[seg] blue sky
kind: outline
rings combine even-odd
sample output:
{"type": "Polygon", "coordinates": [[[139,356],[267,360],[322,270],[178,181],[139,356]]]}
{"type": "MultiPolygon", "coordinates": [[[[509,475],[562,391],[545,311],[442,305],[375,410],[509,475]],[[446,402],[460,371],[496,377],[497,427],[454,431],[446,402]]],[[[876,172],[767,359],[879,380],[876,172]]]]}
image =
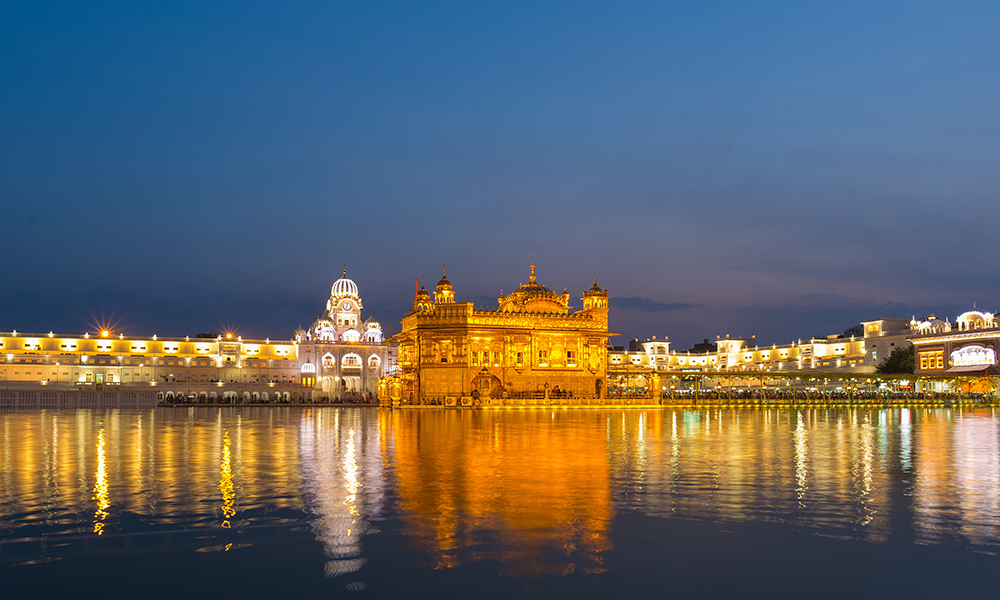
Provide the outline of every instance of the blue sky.
{"type": "Polygon", "coordinates": [[[937,312],[952,317],[969,306],[1000,311],[994,210],[1000,181],[1000,42],[994,32],[1000,6],[990,2],[220,2],[31,2],[7,7],[0,23],[0,201],[4,207],[4,292],[0,297],[0,330],[77,332],[103,316],[135,335],[181,335],[233,326],[250,336],[281,338],[314,319],[345,262],[369,309],[391,331],[409,305],[415,277],[435,283],[445,262],[459,300],[487,304],[526,280],[530,253],[543,284],[578,295],[597,276],[613,297],[612,329],[626,338],[669,335],[679,349],[714,335],[751,336],[768,343],[838,332],[863,319],[937,312]]]}

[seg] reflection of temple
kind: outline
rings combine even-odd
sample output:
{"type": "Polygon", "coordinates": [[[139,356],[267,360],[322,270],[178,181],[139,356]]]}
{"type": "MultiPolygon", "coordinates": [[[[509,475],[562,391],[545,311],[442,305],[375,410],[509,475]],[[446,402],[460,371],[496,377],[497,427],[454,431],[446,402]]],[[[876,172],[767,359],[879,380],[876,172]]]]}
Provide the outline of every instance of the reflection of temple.
{"type": "Polygon", "coordinates": [[[377,417],[368,411],[316,411],[303,414],[300,425],[299,436],[304,504],[313,517],[311,525],[329,560],[324,567],[329,577],[358,571],[366,561],[361,555],[361,538],[374,530],[367,520],[381,512],[385,485],[382,466],[381,441],[377,433],[377,417]]]}
{"type": "Polygon", "coordinates": [[[569,292],[557,294],[536,280],[535,266],[531,265],[529,282],[506,296],[500,296],[497,309],[476,308],[471,302],[456,303],[451,282],[443,275],[432,297],[423,286],[416,292],[412,309],[402,318],[402,331],[397,337],[402,375],[392,383],[392,397],[405,403],[450,402],[449,398],[462,399],[469,404],[491,404],[506,398],[536,394],[594,398],[602,394],[604,381],[608,332],[608,294],[596,283],[582,296],[582,309],[571,311],[569,292]]]}
{"type": "Polygon", "coordinates": [[[605,435],[605,416],[595,412],[568,418],[565,413],[427,412],[393,412],[385,417],[393,444],[400,506],[416,544],[434,557],[436,568],[450,568],[466,561],[488,560],[502,563],[501,571],[514,575],[567,573],[576,570],[599,573],[604,567],[603,553],[610,548],[609,529],[613,511],[605,435]]]}

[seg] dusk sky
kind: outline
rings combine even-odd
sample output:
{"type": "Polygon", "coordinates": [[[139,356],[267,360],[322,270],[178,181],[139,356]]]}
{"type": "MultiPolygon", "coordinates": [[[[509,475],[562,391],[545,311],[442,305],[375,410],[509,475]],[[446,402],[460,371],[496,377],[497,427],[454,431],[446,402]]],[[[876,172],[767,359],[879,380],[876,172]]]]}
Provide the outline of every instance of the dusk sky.
{"type": "Polygon", "coordinates": [[[495,306],[498,294],[528,280],[529,253],[541,282],[578,299],[596,275],[612,296],[611,325],[618,346],[633,337],[670,336],[676,350],[726,333],[774,344],[840,332],[864,319],[936,314],[952,318],[973,306],[1000,311],[997,221],[1000,175],[1000,2],[583,2],[170,2],[25,2],[8,4],[0,21],[0,193],[4,227],[0,331],[80,333],[103,318],[130,335],[181,336],[231,327],[245,336],[285,340],[317,317],[344,265],[359,287],[366,308],[393,334],[412,300],[414,279],[424,276],[430,289],[446,264],[458,300],[495,306]]]}

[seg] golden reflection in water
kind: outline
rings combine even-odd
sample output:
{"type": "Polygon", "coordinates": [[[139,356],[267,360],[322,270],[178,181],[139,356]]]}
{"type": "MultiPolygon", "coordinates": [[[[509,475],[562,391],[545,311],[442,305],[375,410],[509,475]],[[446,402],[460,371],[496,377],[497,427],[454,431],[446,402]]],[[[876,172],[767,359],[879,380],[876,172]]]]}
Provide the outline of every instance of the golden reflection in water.
{"type": "Polygon", "coordinates": [[[51,437],[44,445],[44,456],[45,468],[43,476],[43,487],[46,507],[49,511],[57,505],[58,492],[58,455],[59,449],[58,422],[54,414],[49,411],[42,411],[41,418],[43,425],[49,422],[49,417],[51,413],[51,426],[52,430],[51,437]]]}
{"type": "Polygon", "coordinates": [[[391,417],[399,500],[408,532],[421,549],[435,558],[429,566],[440,569],[454,568],[464,561],[497,561],[502,573],[511,575],[566,574],[579,570],[595,573],[604,571],[604,553],[610,548],[609,529],[612,516],[610,477],[605,438],[611,425],[600,412],[577,414],[570,424],[565,411],[498,412],[484,411],[396,411],[391,417]]]}
{"type": "Polygon", "coordinates": [[[231,459],[231,443],[228,429],[224,431],[221,468],[219,488],[221,492],[223,501],[222,508],[223,517],[222,528],[231,528],[230,520],[235,516],[234,502],[235,500],[235,492],[233,482],[231,459]]]}
{"type": "Polygon", "coordinates": [[[862,514],[861,521],[862,526],[868,525],[872,520],[875,509],[871,507],[871,497],[873,493],[874,483],[874,432],[870,422],[869,415],[865,415],[864,420],[859,429],[861,446],[860,469],[860,489],[858,497],[860,501],[862,514]]]}
{"type": "Polygon", "coordinates": [[[799,506],[805,509],[805,499],[807,484],[808,462],[807,433],[801,411],[797,415],[797,425],[793,434],[794,442],[796,493],[799,506]]]}
{"type": "Polygon", "coordinates": [[[389,499],[413,542],[439,569],[477,561],[495,561],[507,573],[556,573],[604,569],[614,511],[636,510],[655,517],[727,521],[774,521],[821,529],[832,535],[876,541],[910,530],[917,543],[958,543],[1000,548],[1000,413],[994,409],[936,409],[668,410],[395,411],[222,408],[128,412],[100,411],[0,412],[0,529],[5,539],[16,539],[44,523],[50,536],[110,533],[112,495],[117,509],[167,527],[219,529],[219,492],[224,519],[234,524],[236,495],[243,506],[265,508],[238,512],[253,522],[304,511],[328,559],[327,574],[354,572],[364,565],[362,542],[389,499]]]}
{"type": "MultiPolygon", "coordinates": [[[[956,423],[955,436],[960,439],[956,473],[964,492],[961,496],[961,509],[964,514],[976,515],[997,514],[1000,504],[1000,441],[996,422],[980,418],[964,418],[956,423]]],[[[989,539],[993,529],[978,519],[964,521],[961,532],[967,539],[978,541],[989,539]]]]}
{"type": "Polygon", "coordinates": [[[105,520],[109,514],[107,509],[110,507],[109,494],[109,488],[107,474],[104,430],[102,429],[98,432],[97,453],[97,470],[95,474],[96,482],[94,488],[94,494],[93,499],[96,500],[97,508],[94,517],[94,532],[98,535],[102,535],[104,531],[105,520]]]}

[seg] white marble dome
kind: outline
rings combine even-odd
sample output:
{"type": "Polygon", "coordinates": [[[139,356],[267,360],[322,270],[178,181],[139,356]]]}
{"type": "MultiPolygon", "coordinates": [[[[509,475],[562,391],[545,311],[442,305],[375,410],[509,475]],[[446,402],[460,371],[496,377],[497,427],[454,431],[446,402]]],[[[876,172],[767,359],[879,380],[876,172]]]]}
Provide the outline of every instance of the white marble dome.
{"type": "Polygon", "coordinates": [[[335,298],[349,297],[358,299],[359,297],[358,287],[354,281],[346,277],[346,270],[343,277],[334,282],[331,289],[331,296],[335,298]]]}

